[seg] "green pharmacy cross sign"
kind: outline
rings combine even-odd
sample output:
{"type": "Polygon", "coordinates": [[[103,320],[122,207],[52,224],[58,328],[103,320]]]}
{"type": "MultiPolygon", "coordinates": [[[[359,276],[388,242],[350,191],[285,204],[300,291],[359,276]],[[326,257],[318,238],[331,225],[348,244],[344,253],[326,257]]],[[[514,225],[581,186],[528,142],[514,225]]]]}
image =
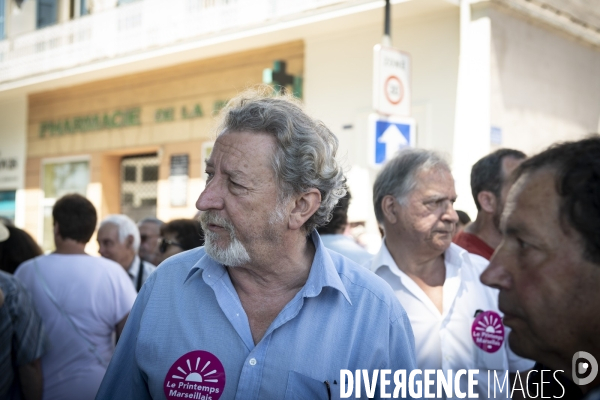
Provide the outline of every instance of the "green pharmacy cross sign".
{"type": "Polygon", "coordinates": [[[272,84],[277,92],[284,91],[289,85],[292,89],[292,93],[295,97],[302,98],[302,77],[288,74],[286,70],[286,61],[278,60],[273,62],[273,69],[263,69],[263,83],[272,84]]]}

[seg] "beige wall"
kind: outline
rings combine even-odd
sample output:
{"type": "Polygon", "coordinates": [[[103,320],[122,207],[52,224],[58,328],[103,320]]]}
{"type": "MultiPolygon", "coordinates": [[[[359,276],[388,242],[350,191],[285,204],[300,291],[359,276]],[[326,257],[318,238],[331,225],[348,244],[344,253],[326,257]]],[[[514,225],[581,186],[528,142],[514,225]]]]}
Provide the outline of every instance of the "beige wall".
{"type": "Polygon", "coordinates": [[[30,94],[28,101],[27,144],[27,160],[24,185],[28,190],[25,227],[31,232],[40,236],[41,188],[41,167],[43,159],[88,155],[90,159],[90,184],[87,195],[97,208],[100,217],[120,211],[120,161],[122,156],[156,152],[160,155],[159,191],[157,202],[157,216],[167,221],[174,218],[192,218],[195,213],[195,201],[203,187],[203,167],[202,144],[213,140],[213,108],[216,101],[225,101],[247,87],[261,82],[263,69],[272,68],[274,60],[286,60],[288,72],[298,75],[303,73],[304,44],[300,41],[181,65],[174,67],[85,84],[48,92],[30,94]],[[52,135],[48,133],[40,135],[41,124],[50,121],[55,122],[81,116],[109,113],[137,107],[141,110],[140,125],[113,129],[52,135]],[[170,157],[175,154],[188,154],[190,163],[187,199],[187,205],[183,207],[170,207],[169,177],[170,157]],[[156,110],[174,107],[174,121],[156,122],[156,110]],[[203,112],[203,116],[187,119],[182,118],[181,108],[193,109],[199,103],[203,112]]]}
{"type": "Polygon", "coordinates": [[[492,21],[491,93],[491,124],[503,128],[503,146],[518,148],[529,154],[538,152],[556,141],[573,140],[599,130],[600,116],[600,48],[594,48],[544,25],[536,24],[502,8],[490,8],[489,15],[492,21]]]}

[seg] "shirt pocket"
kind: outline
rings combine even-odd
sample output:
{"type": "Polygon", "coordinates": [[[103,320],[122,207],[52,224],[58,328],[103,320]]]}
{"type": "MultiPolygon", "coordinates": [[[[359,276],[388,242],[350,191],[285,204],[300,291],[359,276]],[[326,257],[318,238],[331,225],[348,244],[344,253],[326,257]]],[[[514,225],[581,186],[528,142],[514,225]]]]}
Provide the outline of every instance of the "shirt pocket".
{"type": "Polygon", "coordinates": [[[319,400],[340,399],[340,385],[329,382],[329,393],[325,380],[321,381],[307,376],[294,371],[289,371],[288,377],[288,381],[284,400],[319,400]]]}

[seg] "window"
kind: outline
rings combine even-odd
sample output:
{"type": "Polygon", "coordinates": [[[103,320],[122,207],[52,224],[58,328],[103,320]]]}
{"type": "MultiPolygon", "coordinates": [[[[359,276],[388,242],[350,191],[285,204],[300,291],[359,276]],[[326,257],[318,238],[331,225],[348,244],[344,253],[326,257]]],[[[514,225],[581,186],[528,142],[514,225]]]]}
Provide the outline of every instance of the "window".
{"type": "Polygon", "coordinates": [[[156,206],[157,204],[157,199],[155,198],[147,198],[145,199],[141,199],[141,205],[145,207],[150,206],[156,206]]]}
{"type": "Polygon", "coordinates": [[[125,166],[124,169],[124,177],[123,177],[125,182],[136,182],[137,178],[137,170],[136,166],[125,166]]]}
{"type": "MultiPolygon", "coordinates": [[[[87,0],[79,0],[80,4],[80,16],[84,16],[88,14],[89,14],[89,9],[88,5],[89,1],[87,0]]],[[[74,0],[76,1],[78,0],[74,0]]]]}
{"type": "Polygon", "coordinates": [[[142,182],[151,182],[158,181],[159,169],[158,165],[155,165],[151,166],[144,166],[142,170],[142,182]]]}
{"type": "Polygon", "coordinates": [[[5,0],[0,0],[0,40],[4,39],[5,35],[5,21],[6,7],[5,0]]]}
{"type": "Polygon", "coordinates": [[[37,0],[37,29],[42,28],[48,26],[53,25],[57,23],[57,6],[58,0],[37,0]]]}
{"type": "Polygon", "coordinates": [[[122,204],[125,205],[132,206],[134,202],[134,197],[133,193],[123,193],[122,196],[122,204]]]}
{"type": "Polygon", "coordinates": [[[66,194],[73,193],[77,193],[86,196],[87,188],[89,181],[89,165],[88,161],[71,161],[73,162],[45,163],[43,170],[43,186],[44,192],[43,209],[43,224],[42,247],[45,251],[54,249],[52,209],[55,203],[58,199],[66,194]]]}

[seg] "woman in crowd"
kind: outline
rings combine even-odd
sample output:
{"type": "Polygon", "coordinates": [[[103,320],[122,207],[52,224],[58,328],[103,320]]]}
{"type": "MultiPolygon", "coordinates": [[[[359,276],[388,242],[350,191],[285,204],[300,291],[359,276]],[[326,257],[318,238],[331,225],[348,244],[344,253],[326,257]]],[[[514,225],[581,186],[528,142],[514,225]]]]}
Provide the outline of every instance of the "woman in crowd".
{"type": "Polygon", "coordinates": [[[192,219],[177,219],[161,226],[161,234],[162,238],[159,247],[159,252],[158,263],[160,263],[172,255],[204,245],[204,235],[199,221],[192,219]]]}

